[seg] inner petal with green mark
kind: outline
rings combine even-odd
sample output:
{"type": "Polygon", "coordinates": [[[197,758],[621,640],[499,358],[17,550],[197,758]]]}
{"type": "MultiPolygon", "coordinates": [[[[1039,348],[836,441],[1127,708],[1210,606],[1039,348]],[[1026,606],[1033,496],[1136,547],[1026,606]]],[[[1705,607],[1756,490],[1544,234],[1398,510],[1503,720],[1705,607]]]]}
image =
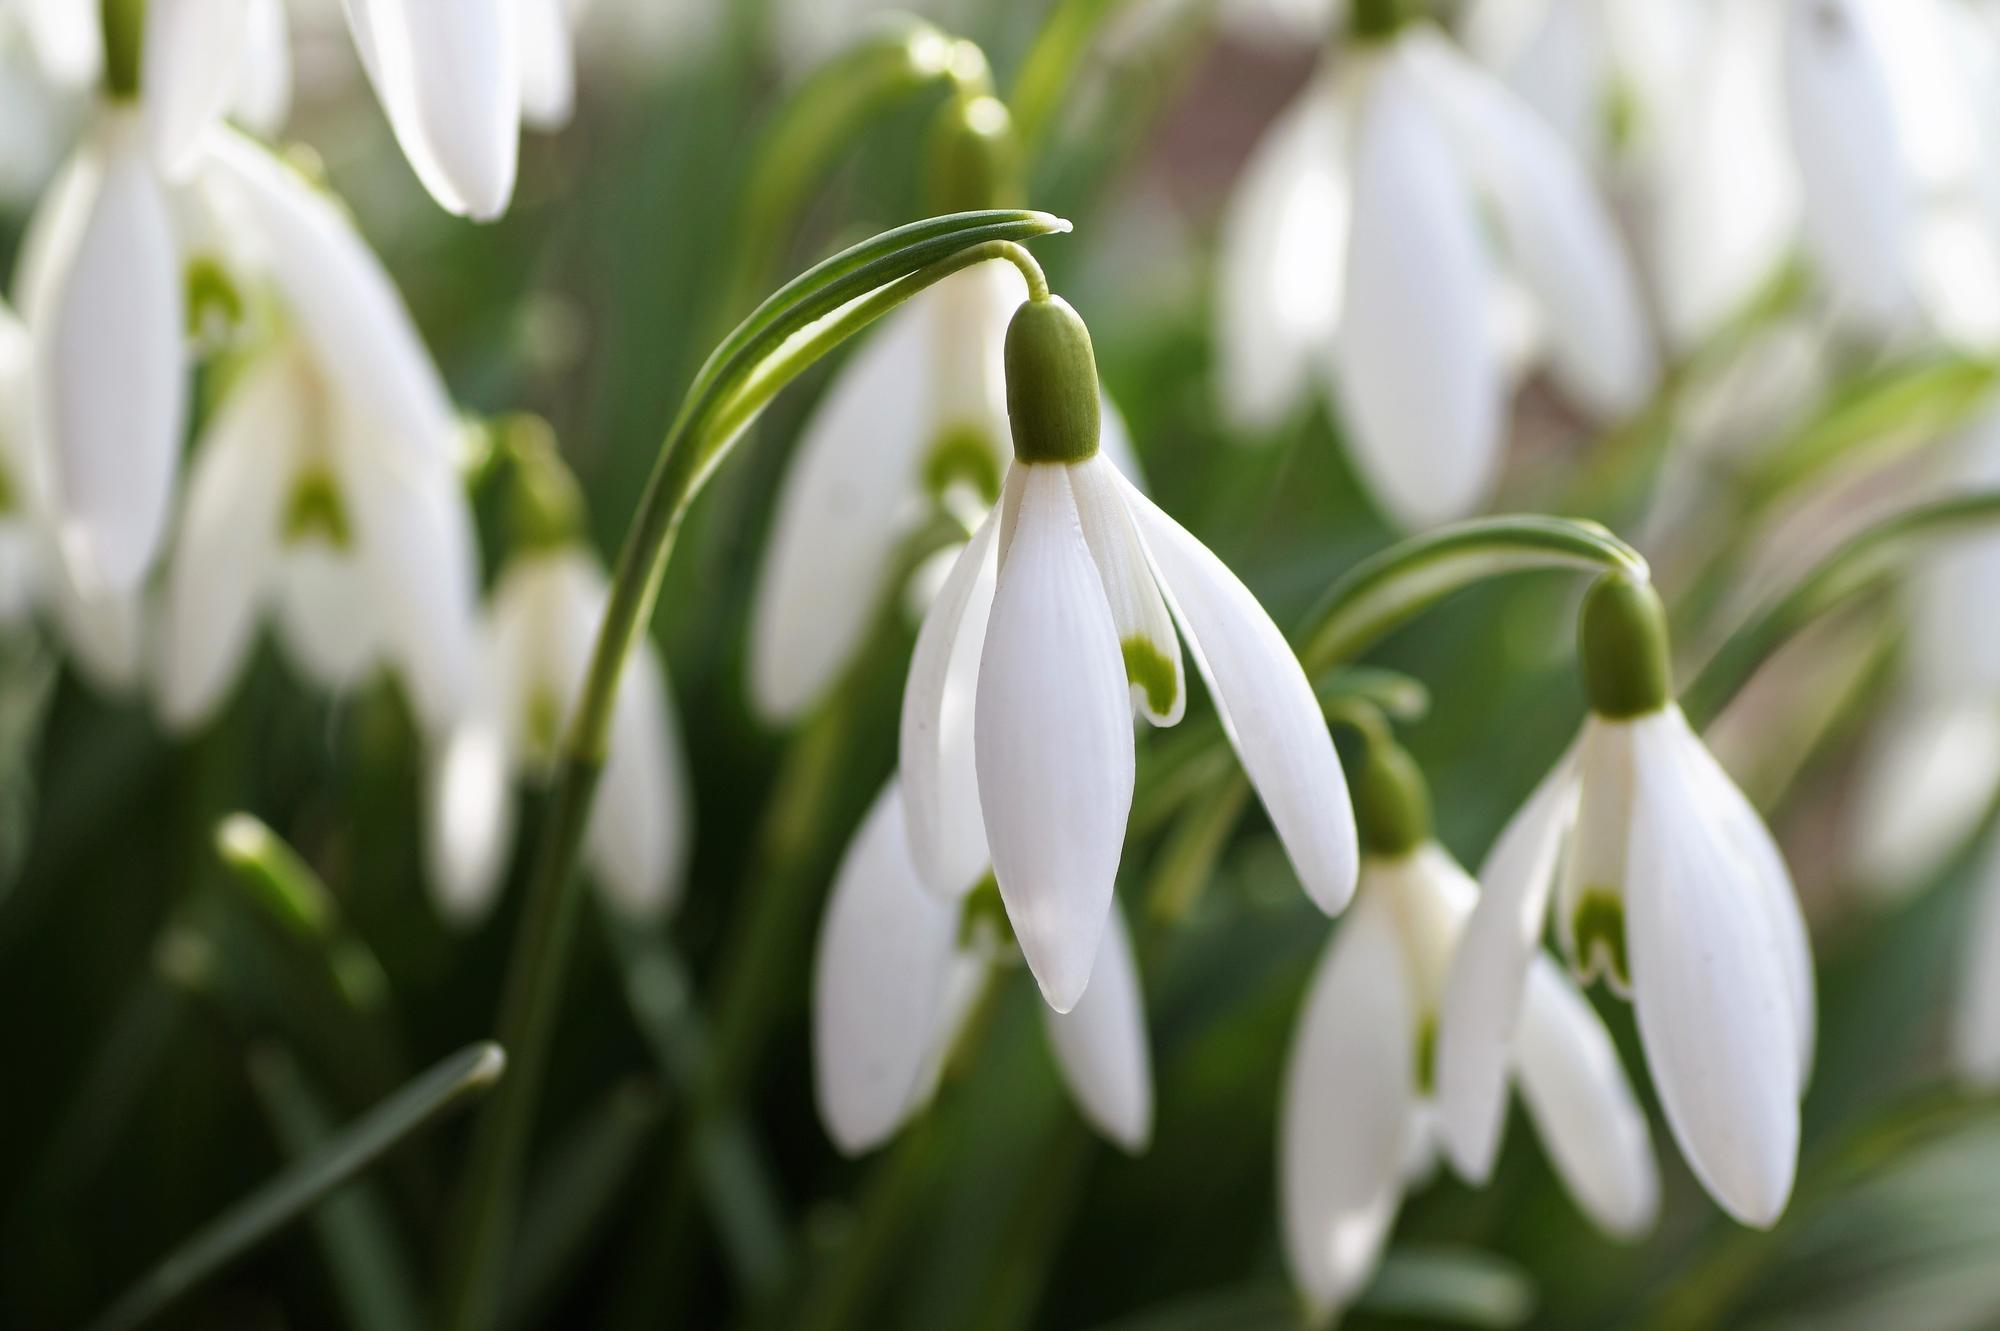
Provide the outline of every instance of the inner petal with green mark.
{"type": "Polygon", "coordinates": [[[185,270],[187,329],[189,335],[196,338],[233,327],[242,321],[245,311],[242,295],[227,270],[214,257],[199,255],[190,259],[185,270]]]}
{"type": "Polygon", "coordinates": [[[999,496],[1002,478],[1001,453],[987,431],[969,423],[948,426],[939,432],[924,459],[923,482],[926,493],[940,500],[956,485],[969,486],[985,504],[992,504],[999,496]]]}
{"type": "Polygon", "coordinates": [[[1601,888],[1587,888],[1578,897],[1570,922],[1571,962],[1579,982],[1587,985],[1601,975],[1618,994],[1629,995],[1630,985],[1623,902],[1619,893],[1601,888]]]}
{"type": "Polygon", "coordinates": [[[335,549],[345,551],[352,546],[352,529],[345,505],[334,477],[325,466],[316,465],[308,467],[298,475],[286,505],[281,535],[286,545],[319,539],[335,549]]]}
{"type": "Polygon", "coordinates": [[[1128,681],[1143,695],[1145,708],[1151,715],[1164,716],[1172,714],[1179,699],[1180,679],[1178,662],[1167,657],[1151,639],[1139,636],[1128,636],[1121,641],[1121,650],[1128,681]]]}
{"type": "Polygon", "coordinates": [[[1438,1021],[1435,1012],[1427,1011],[1420,1018],[1416,1039],[1414,1068],[1417,1091],[1420,1097],[1428,1099],[1434,1095],[1436,1084],[1436,1058],[1438,1038],[1438,1021]]]}

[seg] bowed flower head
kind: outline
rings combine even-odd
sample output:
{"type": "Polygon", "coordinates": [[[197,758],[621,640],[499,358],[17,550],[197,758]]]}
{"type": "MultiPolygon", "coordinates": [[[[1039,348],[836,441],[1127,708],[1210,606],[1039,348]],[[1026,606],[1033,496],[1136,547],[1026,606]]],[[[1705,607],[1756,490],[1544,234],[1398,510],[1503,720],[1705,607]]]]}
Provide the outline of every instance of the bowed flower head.
{"type": "Polygon", "coordinates": [[[1504,831],[1482,873],[1484,888],[1448,985],[1440,1030],[1439,1082],[1445,1141],[1457,1166],[1470,1178],[1483,1180],[1491,1169],[1502,1124],[1509,1048],[1516,1047],[1531,963],[1553,902],[1556,931],[1572,970],[1582,980],[1600,977],[1634,1003],[1641,1039],[1672,1132],[1698,1178],[1723,1207],[1743,1223],[1768,1228],[1787,1204],[1796,1166],[1800,1100],[1809,1071],[1815,1017],[1808,937],[1781,853],[1752,806],[1696,736],[1671,696],[1664,611],[1649,585],[1611,576],[1594,586],[1581,612],[1580,653],[1591,712],[1577,741],[1504,831]]]}
{"type": "Polygon", "coordinates": [[[1016,936],[1050,1006],[1067,1013],[1083,994],[1103,937],[1134,784],[1133,709],[1158,726],[1174,724],[1184,708],[1184,680],[1176,618],[1234,744],[1310,895],[1328,912],[1340,910],[1352,892],[1357,852],[1342,773],[1309,682],[1284,638],[1246,589],[1216,557],[1120,476],[1098,451],[1100,408],[1088,329],[1066,303],[1045,294],[1020,306],[1006,340],[1007,403],[1015,450],[997,510],[988,515],[950,572],[920,629],[904,700],[900,751],[912,854],[921,879],[934,891],[954,895],[992,866],[1016,936]]]}
{"type": "MultiPolygon", "coordinates": [[[[1427,793],[1412,761],[1392,740],[1372,738],[1355,790],[1364,850],[1356,899],[1319,964],[1292,1045],[1281,1111],[1279,1181],[1286,1247],[1294,1278],[1320,1313],[1349,1304],[1372,1275],[1406,1189],[1430,1173],[1437,1151],[1433,1065],[1438,1016],[1454,951],[1477,894],[1473,882],[1430,835],[1427,793]]],[[[1531,959],[1518,1038],[1510,1054],[1531,1118],[1563,1181],[1596,1225],[1617,1237],[1635,1237],[1650,1227],[1658,1207],[1658,1179],[1645,1120],[1599,1018],[1554,961],[1537,950],[1531,959]]]]}

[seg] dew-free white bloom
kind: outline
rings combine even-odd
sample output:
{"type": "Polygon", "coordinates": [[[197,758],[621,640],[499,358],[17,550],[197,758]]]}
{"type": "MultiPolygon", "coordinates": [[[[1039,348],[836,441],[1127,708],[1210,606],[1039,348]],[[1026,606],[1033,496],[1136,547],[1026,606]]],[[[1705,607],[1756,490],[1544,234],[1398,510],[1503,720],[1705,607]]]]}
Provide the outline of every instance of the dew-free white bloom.
{"type": "Polygon", "coordinates": [[[1257,149],[1225,217],[1219,293],[1221,388],[1228,413],[1247,428],[1269,428],[1295,407],[1321,373],[1330,377],[1357,464],[1385,508],[1408,526],[1428,525],[1473,511],[1489,494],[1501,460],[1507,399],[1518,372],[1543,352],[1558,383],[1588,411],[1616,418],[1643,404],[1657,376],[1656,358],[1633,276],[1611,218],[1578,160],[1541,118],[1424,24],[1379,41],[1349,43],[1336,66],[1312,84],[1257,149]]]}
{"type": "MultiPolygon", "coordinates": [[[[512,776],[520,770],[553,771],[574,703],[580,696],[608,595],[604,574],[592,553],[573,543],[518,553],[503,570],[493,590],[484,628],[483,670],[473,707],[452,733],[432,774],[429,844],[432,882],[444,914],[461,921],[476,921],[490,908],[512,838],[512,776]]],[[[689,839],[688,788],[675,716],[659,654],[649,638],[641,638],[626,663],[613,712],[606,762],[584,834],[584,861],[617,906],[636,919],[656,919],[672,907],[680,884],[689,839]]]]}
{"type": "Polygon", "coordinates": [[[1746,1224],[1768,1228],[1787,1204],[1796,1167],[1800,1099],[1810,1070],[1815,1004],[1808,936],[1782,856],[1761,819],[1666,695],[1665,637],[1656,597],[1645,586],[1608,579],[1593,589],[1584,610],[1585,671],[1593,708],[1577,741],[1503,831],[1480,875],[1483,889],[1452,970],[1441,1019],[1438,1071],[1444,1141],[1461,1173],[1483,1180],[1492,1167],[1503,1119],[1508,1052],[1517,1039],[1530,968],[1550,912],[1564,952],[1579,979],[1601,978],[1634,1003],[1641,1039],[1670,1128],[1695,1174],[1726,1211],[1746,1224]],[[1615,635],[1621,650],[1593,660],[1591,638],[1599,630],[1615,635]],[[1646,683],[1635,693],[1616,682],[1636,661],[1646,683]]]}
{"type": "Polygon", "coordinates": [[[1353,888],[1357,852],[1345,783],[1310,684],[1284,637],[1240,581],[1208,549],[1144,497],[1098,451],[1094,360],[1080,319],[1058,299],[1023,304],[1008,332],[1008,395],[1015,450],[1000,500],[960,555],[920,628],[903,703],[900,762],[913,860],[931,890],[956,896],[991,863],[1017,939],[1051,1007],[1066,1013],[1084,993],[1103,936],[1133,791],[1135,709],[1157,726],[1177,722],[1186,701],[1177,622],[1239,756],[1309,894],[1329,914],[1343,908],[1353,888]]]}
{"type": "Polygon", "coordinates": [[[201,183],[238,264],[274,292],[284,322],[269,346],[254,353],[202,433],[164,591],[156,692],[170,724],[196,726],[213,712],[246,660],[260,616],[269,612],[297,668],[327,688],[349,687],[378,663],[393,666],[426,726],[442,730],[463,707],[473,669],[477,556],[469,512],[454,469],[458,426],[446,392],[392,284],[340,210],[268,153],[237,136],[211,138],[199,161],[201,183]]]}
{"type": "MultiPolygon", "coordinates": [[[[1433,1039],[1450,960],[1477,893],[1473,882],[1439,845],[1427,841],[1400,854],[1365,854],[1356,899],[1319,963],[1291,1045],[1280,1118],[1279,1183],[1287,1254],[1295,1280],[1320,1314],[1346,1306],[1373,1275],[1405,1191],[1431,1171],[1438,1147],[1432,1076],[1433,1039]]],[[[1650,1228],[1658,1208],[1658,1180],[1645,1117],[1634,1098],[1608,1034],[1586,1000],[1550,958],[1538,952],[1531,960],[1519,1031],[1510,1055],[1530,1115],[1560,1177],[1594,1223],[1614,1236],[1633,1238],[1650,1228]]]]}
{"type": "MultiPolygon", "coordinates": [[[[929,1101],[952,1046],[1003,956],[994,921],[967,917],[968,894],[946,897],[924,888],[910,859],[901,794],[893,779],[873,805],[843,857],[820,929],[814,977],[813,1034],[816,1100],[826,1130],[842,1151],[856,1155],[880,1145],[929,1101]]],[[[1044,1025],[1060,1071],[1079,1110],[1097,1131],[1129,1153],[1145,1150],[1152,1126],[1152,1085],[1142,997],[1129,933],[1119,912],[1103,936],[1092,987],[1072,1011],[1061,1014],[1044,1009],[1044,1025]]]]}

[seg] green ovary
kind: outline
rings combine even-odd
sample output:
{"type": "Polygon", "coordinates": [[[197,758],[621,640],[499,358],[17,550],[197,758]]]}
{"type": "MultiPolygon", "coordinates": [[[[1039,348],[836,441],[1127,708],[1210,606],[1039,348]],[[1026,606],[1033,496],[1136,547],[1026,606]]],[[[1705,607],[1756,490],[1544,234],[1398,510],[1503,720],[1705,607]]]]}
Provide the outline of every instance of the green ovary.
{"type": "Polygon", "coordinates": [[[1602,969],[1618,988],[1630,988],[1622,897],[1606,889],[1588,889],[1582,894],[1572,915],[1571,926],[1577,968],[1586,981],[1602,969]]]}
{"type": "Polygon", "coordinates": [[[1156,716],[1169,715],[1178,697],[1178,681],[1174,662],[1149,640],[1139,637],[1127,637],[1121,643],[1121,651],[1128,680],[1143,691],[1148,709],[1156,716]]]}
{"type": "Polygon", "coordinates": [[[282,531],[285,542],[292,543],[318,538],[336,549],[345,550],[351,545],[352,532],[345,506],[333,477],[326,469],[315,467],[302,473],[295,484],[286,507],[282,531]]]}

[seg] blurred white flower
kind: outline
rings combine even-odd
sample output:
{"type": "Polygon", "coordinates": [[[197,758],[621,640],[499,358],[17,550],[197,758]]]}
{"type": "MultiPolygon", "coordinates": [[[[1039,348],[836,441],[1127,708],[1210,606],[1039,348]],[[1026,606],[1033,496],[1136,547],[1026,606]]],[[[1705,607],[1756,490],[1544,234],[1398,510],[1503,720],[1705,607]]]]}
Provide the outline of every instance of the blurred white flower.
{"type": "Polygon", "coordinates": [[[1134,782],[1133,709],[1158,726],[1176,722],[1185,703],[1176,616],[1231,739],[1309,894],[1329,914],[1343,908],[1353,889],[1356,851],[1345,782],[1310,684],[1284,637],[1240,581],[1209,550],[1138,492],[1099,454],[1076,463],[1013,463],[1001,502],[964,549],[919,631],[902,709],[901,764],[913,858],[926,885],[949,898],[962,892],[990,860],[1020,945],[1051,1007],[1066,1013],[1084,992],[1102,940],[1134,782]]]}
{"type": "Polygon", "coordinates": [[[84,89],[100,78],[105,58],[99,5],[73,0],[5,0],[0,5],[0,17],[8,18],[24,34],[44,72],[61,87],[84,89]]]}
{"type": "Polygon", "coordinates": [[[329,689],[349,687],[378,663],[393,666],[425,726],[440,731],[461,711],[473,673],[478,553],[455,465],[458,426],[445,389],[389,279],[339,208],[265,151],[237,135],[217,135],[199,156],[200,180],[235,259],[274,292],[285,324],[271,345],[255,352],[213,415],[196,449],[187,500],[164,589],[157,700],[169,724],[193,727],[211,715],[248,656],[260,613],[274,614],[280,640],[303,673],[329,689]]]}
{"type": "Polygon", "coordinates": [[[521,128],[556,129],[568,122],[576,101],[572,5],[563,0],[343,0],[357,53],[407,160],[434,201],[453,214],[489,222],[505,213],[515,188],[521,128]]]}
{"type": "MultiPolygon", "coordinates": [[[[794,720],[823,697],[858,653],[906,544],[932,514],[950,513],[972,528],[996,498],[1010,453],[1002,353],[1008,321],[1028,294],[1018,270],[1004,262],[988,262],[948,277],[894,311],[841,368],[804,427],[781,486],[753,600],[749,647],[751,698],[763,718],[776,724],[794,720]]],[[[1103,412],[1101,446],[1127,476],[1139,476],[1122,421],[1107,399],[1103,412]]]]}
{"type": "Polygon", "coordinates": [[[1634,1003],[1641,1039],[1670,1128],[1697,1177],[1732,1217],[1760,1228],[1774,1223],[1789,1197],[1796,1165],[1800,1098],[1810,1069],[1815,1005],[1808,935],[1781,854],[1756,812],[1670,701],[1608,716],[1595,703],[1578,740],[1502,833],[1481,873],[1483,890],[1452,968],[1440,1021],[1438,1075],[1442,1136],[1455,1164],[1469,1179],[1484,1180],[1491,1170],[1504,1120],[1508,1052],[1518,1039],[1528,979],[1553,899],[1557,937],[1579,980],[1600,976],[1634,1003]]]}
{"type": "Polygon", "coordinates": [[[1260,145],[1227,209],[1219,270],[1219,357],[1224,406],[1240,426],[1267,430],[1295,408],[1322,372],[1336,391],[1354,458],[1374,492],[1397,520],[1418,527],[1464,515],[1487,498],[1499,468],[1511,382],[1540,349],[1563,389],[1597,415],[1619,417],[1643,405],[1657,377],[1656,357],[1635,280],[1611,218],[1580,163],[1542,119],[1425,24],[1412,24],[1385,41],[1347,43],[1337,67],[1313,83],[1260,145]]]}
{"type": "MultiPolygon", "coordinates": [[[[609,590],[595,557],[579,545],[564,544],[517,554],[495,583],[484,627],[483,670],[470,711],[451,732],[432,774],[428,842],[432,882],[444,914],[458,922],[474,922],[490,910],[512,840],[513,774],[519,771],[553,772],[571,712],[581,694],[609,590]]],[[[688,789],[675,717],[661,661],[650,638],[642,637],[625,666],[614,708],[607,759],[585,831],[584,856],[591,871],[619,908],[636,919],[657,919],[673,906],[684,867],[689,836],[688,789]]]]}
{"type": "MultiPolygon", "coordinates": [[[[1434,1036],[1452,954],[1478,890],[1442,847],[1428,841],[1400,855],[1364,855],[1355,902],[1322,957],[1291,1044],[1280,1118],[1279,1182],[1287,1252],[1294,1277],[1320,1315],[1345,1307],[1372,1276],[1406,1189],[1431,1171],[1438,1146],[1433,1091],[1434,1036]]],[[[1614,1236],[1634,1238],[1651,1227],[1658,1208],[1658,1180],[1647,1124],[1619,1063],[1613,1042],[1589,1004],[1551,959],[1536,950],[1529,960],[1520,1023],[1508,1051],[1528,1110],[1561,1178],[1594,1223],[1614,1236]]]]}
{"type": "MultiPolygon", "coordinates": [[[[851,1156],[879,1146],[928,1102],[952,1047],[1003,954],[997,921],[974,914],[971,891],[944,897],[924,888],[911,861],[899,788],[893,779],[872,807],[843,857],[821,925],[814,974],[813,1039],[816,1095],[820,1116],[836,1146],[851,1156]]],[[[1043,1009],[1045,1028],[1065,1083],[1082,1114],[1100,1134],[1132,1154],[1145,1150],[1152,1127],[1152,1084],[1143,1003],[1130,936],[1121,912],[1115,911],[1099,945],[1092,984],[1067,1014],[1043,1009]]]]}

